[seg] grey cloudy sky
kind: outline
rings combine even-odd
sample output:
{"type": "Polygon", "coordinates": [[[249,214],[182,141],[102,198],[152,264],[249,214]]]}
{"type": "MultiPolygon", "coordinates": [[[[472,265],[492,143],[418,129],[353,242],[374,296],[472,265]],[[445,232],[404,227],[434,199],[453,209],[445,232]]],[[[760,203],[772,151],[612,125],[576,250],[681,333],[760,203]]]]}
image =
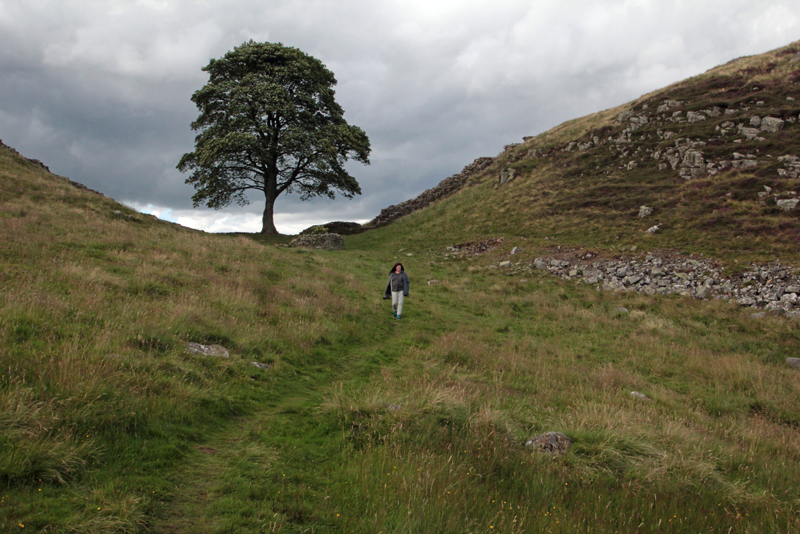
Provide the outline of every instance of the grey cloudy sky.
{"type": "Polygon", "coordinates": [[[795,0],[324,0],[0,0],[0,139],[29,157],[40,159],[54,172],[82,183],[128,205],[189,226],[210,231],[259,231],[263,201],[256,197],[250,207],[225,209],[191,208],[192,189],[175,167],[182,154],[194,148],[190,123],[198,114],[189,97],[208,80],[200,68],[247,40],[282,42],[319,58],[338,77],[337,98],[349,123],[364,128],[372,143],[371,166],[349,165],[362,187],[362,196],[301,202],[297,196],[281,196],[276,203],[276,227],[283,233],[296,233],[313,223],[372,219],[384,207],[409,199],[453,174],[478,157],[498,155],[504,145],[544,131],[564,121],[617,105],[740,56],[761,53],[800,39],[800,3],[795,0]]]}

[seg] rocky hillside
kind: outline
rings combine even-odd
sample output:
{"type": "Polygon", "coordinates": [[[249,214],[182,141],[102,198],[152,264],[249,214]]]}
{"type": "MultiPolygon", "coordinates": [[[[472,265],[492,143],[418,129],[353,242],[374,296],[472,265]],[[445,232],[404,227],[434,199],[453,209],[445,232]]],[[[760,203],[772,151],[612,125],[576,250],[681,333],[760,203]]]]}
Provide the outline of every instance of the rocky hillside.
{"type": "MultiPolygon", "coordinates": [[[[462,193],[477,185],[480,191],[448,205],[449,218],[459,218],[465,233],[511,232],[530,237],[556,236],[569,245],[672,247],[715,255],[752,255],[766,259],[794,257],[800,224],[797,217],[800,185],[800,41],[759,56],[739,58],[703,74],[652,93],[626,105],[565,123],[540,135],[509,145],[496,158],[482,158],[480,168],[459,174],[462,193]]],[[[382,222],[401,211],[402,215],[429,204],[422,198],[386,209],[374,222],[382,222]]]]}
{"type": "Polygon", "coordinates": [[[436,201],[448,197],[465,186],[470,178],[476,175],[491,165],[495,159],[487,157],[481,157],[465,167],[461,172],[445,179],[436,186],[425,191],[418,196],[405,202],[382,209],[379,215],[365,226],[366,228],[383,226],[398,219],[403,216],[426,207],[436,201]]]}

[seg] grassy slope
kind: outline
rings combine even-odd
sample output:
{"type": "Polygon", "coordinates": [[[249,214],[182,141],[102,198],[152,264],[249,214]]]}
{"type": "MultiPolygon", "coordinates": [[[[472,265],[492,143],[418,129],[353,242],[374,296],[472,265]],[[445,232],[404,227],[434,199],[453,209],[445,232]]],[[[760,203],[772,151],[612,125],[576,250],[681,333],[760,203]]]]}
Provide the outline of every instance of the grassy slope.
{"type": "Polygon", "coordinates": [[[471,181],[471,186],[432,209],[419,214],[414,221],[420,234],[464,241],[476,236],[515,235],[531,239],[556,238],[559,244],[621,250],[635,245],[640,249],[676,248],[687,253],[704,253],[724,261],[739,260],[769,261],[778,258],[798,265],[797,246],[800,224],[796,213],[778,210],[772,197],[789,198],[800,189],[798,178],[782,178],[777,172],[784,166],[777,158],[787,154],[800,155],[800,122],[786,123],[783,131],[750,141],[733,132],[723,135],[714,128],[727,121],[748,126],[751,115],[797,118],[800,113],[800,62],[791,61],[800,46],[795,43],[770,53],[744,58],[642,97],[631,103],[566,123],[500,154],[493,165],[471,181]],[[677,139],[707,143],[700,149],[707,160],[733,159],[733,152],[756,155],[759,167],[751,170],[731,170],[693,180],[685,180],[670,168],[660,170],[651,152],[673,148],[677,139]],[[651,122],[633,133],[630,144],[609,143],[628,125],[617,120],[619,113],[630,110],[651,115],[651,122]],[[678,111],[685,113],[714,107],[737,111],[692,124],[656,120],[678,111]],[[564,151],[570,142],[584,143],[597,136],[602,144],[585,150],[564,151]],[[507,185],[497,186],[497,179],[502,169],[515,169],[517,178],[507,185]],[[657,106],[670,98],[684,103],[664,113],[656,113],[657,106]],[[641,204],[655,208],[653,217],[643,220],[636,217],[641,204]],[[643,232],[655,223],[662,224],[662,231],[654,235],[643,232]],[[766,185],[774,190],[768,198],[757,197],[766,185]],[[658,132],[674,133],[671,139],[660,138],[658,132]],[[632,171],[624,168],[631,160],[638,164],[632,171]],[[531,155],[537,149],[544,155],[531,155]]]}
{"type": "MultiPolygon", "coordinates": [[[[800,392],[796,372],[782,362],[797,353],[797,323],[780,317],[761,322],[727,303],[600,292],[535,274],[526,279],[506,276],[491,267],[515,246],[535,255],[542,236],[557,235],[556,243],[621,247],[602,222],[621,232],[635,224],[622,217],[588,223],[574,211],[525,217],[524,205],[537,210],[536,197],[523,202],[486,181],[386,228],[347,238],[343,253],[285,249],[244,236],[205,235],[136,214],[102,197],[76,189],[5,150],[0,150],[0,482],[0,531],[73,532],[796,532],[800,499],[800,392]],[[397,259],[404,261],[413,283],[403,321],[395,321],[380,298],[387,269],[397,259]],[[524,440],[548,429],[566,432],[575,442],[567,456],[552,457],[523,448],[524,440]],[[481,258],[445,257],[443,246],[500,233],[507,241],[481,258]],[[224,344],[231,359],[207,359],[185,353],[184,341],[224,344]],[[632,389],[649,395],[651,403],[631,398],[632,389]],[[250,365],[254,361],[273,364],[267,371],[250,365]]],[[[521,191],[532,186],[534,173],[510,184],[521,191]]],[[[776,243],[754,253],[771,255],[779,248],[776,243]]]]}

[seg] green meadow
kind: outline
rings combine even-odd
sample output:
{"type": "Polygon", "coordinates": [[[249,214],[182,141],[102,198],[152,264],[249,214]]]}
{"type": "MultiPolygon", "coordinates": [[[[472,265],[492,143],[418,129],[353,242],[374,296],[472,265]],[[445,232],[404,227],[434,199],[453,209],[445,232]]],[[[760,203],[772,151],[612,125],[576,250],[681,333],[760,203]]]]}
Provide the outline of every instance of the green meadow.
{"type": "Polygon", "coordinates": [[[204,234],[138,214],[102,196],[82,191],[4,149],[0,150],[0,484],[0,532],[99,533],[217,533],[240,532],[327,533],[589,533],[788,533],[800,530],[800,381],[784,358],[798,355],[798,322],[784,317],[751,318],[752,311],[727,302],[601,291],[534,271],[514,273],[496,267],[515,245],[522,250],[513,261],[525,264],[559,241],[543,238],[558,224],[490,226],[488,213],[475,209],[475,228],[468,221],[471,198],[492,192],[489,185],[477,186],[384,228],[346,237],[346,251],[324,251],[284,247],[289,238],[204,234]],[[395,320],[382,296],[390,266],[402,260],[412,281],[402,320],[395,320]],[[525,447],[527,439],[548,431],[564,432],[573,442],[566,454],[551,454],[525,447]],[[447,246],[492,237],[506,239],[495,250],[476,256],[453,254],[447,246]],[[186,342],[223,345],[231,357],[213,358],[188,353],[186,342]]]}

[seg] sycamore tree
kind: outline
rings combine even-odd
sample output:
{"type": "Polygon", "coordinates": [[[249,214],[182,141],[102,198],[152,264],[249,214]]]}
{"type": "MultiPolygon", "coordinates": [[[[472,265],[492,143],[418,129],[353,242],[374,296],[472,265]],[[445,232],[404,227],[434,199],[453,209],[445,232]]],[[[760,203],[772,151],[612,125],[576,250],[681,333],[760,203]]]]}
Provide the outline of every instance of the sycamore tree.
{"type": "Polygon", "coordinates": [[[297,49],[273,43],[258,43],[251,40],[235,48],[220,59],[213,59],[202,70],[209,73],[209,82],[191,97],[201,113],[191,126],[197,133],[194,151],[183,155],[177,167],[182,172],[192,172],[185,182],[193,185],[196,191],[192,198],[195,207],[202,205],[217,209],[236,203],[243,206],[249,203],[248,191],[261,191],[265,198],[262,234],[277,234],[273,220],[275,199],[283,193],[299,193],[302,200],[324,195],[334,199],[336,191],[348,198],[361,193],[359,184],[343,167],[349,158],[369,165],[370,142],[363,130],[347,123],[343,117],[344,111],[334,98],[335,76],[319,60],[297,49]]]}

